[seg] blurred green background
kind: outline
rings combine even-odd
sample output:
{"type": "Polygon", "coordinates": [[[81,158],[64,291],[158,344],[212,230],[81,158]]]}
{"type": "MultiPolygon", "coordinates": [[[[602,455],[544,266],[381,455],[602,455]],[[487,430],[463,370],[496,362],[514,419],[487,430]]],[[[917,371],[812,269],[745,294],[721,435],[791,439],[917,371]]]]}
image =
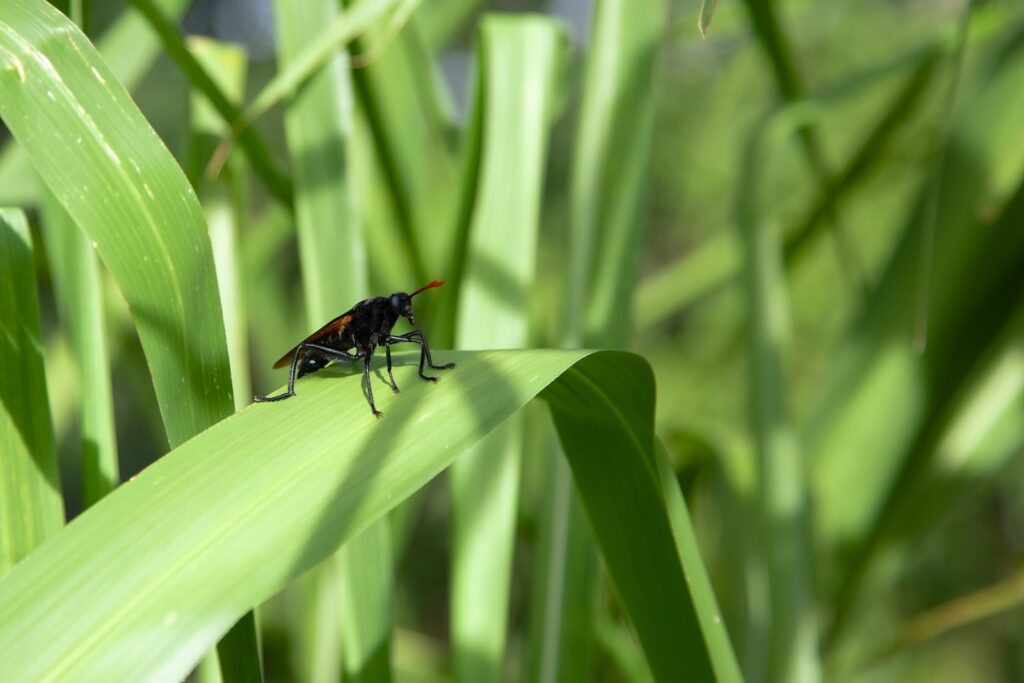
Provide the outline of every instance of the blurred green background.
{"type": "MultiPolygon", "coordinates": [[[[1024,117],[1024,5],[1013,0],[889,0],[676,2],[472,0],[372,3],[241,0],[78,0],[56,3],[97,44],[198,192],[212,234],[238,408],[285,381],[269,367],[285,349],[363,296],[413,290],[431,278],[448,279],[451,293],[417,301],[417,320],[436,348],[610,347],[634,350],[652,363],[658,387],[656,426],[684,494],[736,657],[747,680],[1002,681],[1024,680],[1024,503],[1024,117]],[[340,45],[342,58],[306,67],[265,107],[252,108],[336,14],[376,5],[388,10],[340,45]]],[[[451,573],[459,544],[459,471],[441,476],[391,516],[383,542],[395,556],[391,664],[348,675],[369,680],[543,680],[646,681],[651,677],[574,503],[559,503],[551,430],[538,409],[480,447],[523,458],[511,504],[461,513],[494,519],[496,526],[476,533],[497,553],[496,612],[508,611],[497,655],[480,670],[460,658],[451,573]],[[564,560],[561,648],[552,662],[544,622],[555,601],[542,578],[552,553],[564,560]]],[[[167,436],[139,339],[116,285],[101,266],[98,308],[110,361],[108,399],[77,371],[80,348],[61,294],[80,285],[62,282],[61,213],[4,128],[0,128],[0,205],[27,208],[33,230],[49,399],[68,519],[167,451],[167,436]],[[89,418],[117,426],[114,477],[106,486],[81,454],[89,418]],[[113,417],[82,417],[109,399],[113,417]]],[[[257,610],[265,680],[329,680],[343,668],[346,616],[309,606],[342,589],[316,570],[257,610]]]]}

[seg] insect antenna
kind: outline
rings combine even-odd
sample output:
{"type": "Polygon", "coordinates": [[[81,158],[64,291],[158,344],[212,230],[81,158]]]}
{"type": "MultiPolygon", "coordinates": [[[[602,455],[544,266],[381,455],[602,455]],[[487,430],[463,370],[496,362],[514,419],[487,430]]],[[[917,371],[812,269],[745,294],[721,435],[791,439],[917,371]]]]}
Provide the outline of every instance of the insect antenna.
{"type": "Polygon", "coordinates": [[[429,289],[439,287],[445,284],[445,282],[438,280],[434,280],[429,283],[413,292],[410,295],[411,298],[422,292],[429,289]]]}

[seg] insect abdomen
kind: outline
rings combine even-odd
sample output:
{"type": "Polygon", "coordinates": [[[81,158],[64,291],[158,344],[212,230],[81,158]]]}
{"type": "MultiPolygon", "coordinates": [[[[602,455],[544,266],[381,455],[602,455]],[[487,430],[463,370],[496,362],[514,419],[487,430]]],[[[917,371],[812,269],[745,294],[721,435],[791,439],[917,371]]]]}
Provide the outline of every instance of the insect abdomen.
{"type": "Polygon", "coordinates": [[[314,351],[307,351],[299,364],[297,375],[300,378],[305,375],[318,371],[327,365],[329,361],[325,356],[314,351]]]}

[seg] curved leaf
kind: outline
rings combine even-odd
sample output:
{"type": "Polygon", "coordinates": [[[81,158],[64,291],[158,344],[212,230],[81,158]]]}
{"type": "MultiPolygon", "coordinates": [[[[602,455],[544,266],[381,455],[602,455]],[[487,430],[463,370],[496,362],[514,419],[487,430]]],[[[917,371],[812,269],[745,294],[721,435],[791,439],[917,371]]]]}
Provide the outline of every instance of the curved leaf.
{"type": "Polygon", "coordinates": [[[94,47],[68,19],[42,0],[6,0],[0,4],[0,116],[29,155],[45,182],[81,229],[87,233],[127,299],[145,351],[170,444],[178,444],[232,411],[232,393],[224,329],[210,244],[199,203],[185,176],[94,47]]]}
{"type": "Polygon", "coordinates": [[[298,397],[282,403],[253,405],[184,444],[94,506],[0,581],[0,669],[9,680],[180,680],[214,641],[242,614],[404,500],[546,386],[557,424],[587,427],[561,434],[595,531],[656,678],[709,680],[712,668],[673,537],[653,451],[653,376],[645,361],[629,353],[576,351],[496,351],[435,354],[460,363],[439,386],[416,380],[415,357],[403,357],[394,373],[403,393],[378,398],[385,417],[374,420],[365,402],[359,373],[343,377],[326,370],[300,382],[298,397]],[[596,436],[624,449],[591,447],[596,436]]]}
{"type": "Polygon", "coordinates": [[[0,356],[0,501],[0,576],[60,529],[64,516],[44,374],[38,303],[34,281],[32,248],[27,222],[21,211],[0,208],[0,356]]]}

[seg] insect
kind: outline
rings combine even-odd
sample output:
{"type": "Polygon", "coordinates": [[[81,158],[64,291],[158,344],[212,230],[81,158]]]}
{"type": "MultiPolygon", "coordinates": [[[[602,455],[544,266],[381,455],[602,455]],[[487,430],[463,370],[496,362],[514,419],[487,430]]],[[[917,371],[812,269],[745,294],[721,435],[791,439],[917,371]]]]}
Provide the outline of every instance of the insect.
{"type": "Polygon", "coordinates": [[[426,381],[437,382],[439,377],[424,375],[424,364],[435,370],[455,368],[455,363],[434,366],[428,343],[422,332],[415,330],[403,335],[392,335],[392,330],[400,317],[405,317],[411,324],[415,324],[411,299],[426,290],[442,286],[444,281],[434,280],[410,294],[398,292],[388,297],[374,297],[359,302],[349,310],[332,320],[291,349],[274,364],[275,370],[290,364],[287,391],[275,396],[254,396],[254,402],[270,402],[283,400],[295,395],[294,386],[297,379],[321,369],[333,361],[350,362],[363,361],[364,381],[369,404],[374,415],[379,417],[383,414],[375,406],[370,377],[371,361],[377,346],[385,346],[387,371],[393,393],[400,392],[392,374],[391,344],[403,342],[420,344],[419,376],[426,381]]]}

